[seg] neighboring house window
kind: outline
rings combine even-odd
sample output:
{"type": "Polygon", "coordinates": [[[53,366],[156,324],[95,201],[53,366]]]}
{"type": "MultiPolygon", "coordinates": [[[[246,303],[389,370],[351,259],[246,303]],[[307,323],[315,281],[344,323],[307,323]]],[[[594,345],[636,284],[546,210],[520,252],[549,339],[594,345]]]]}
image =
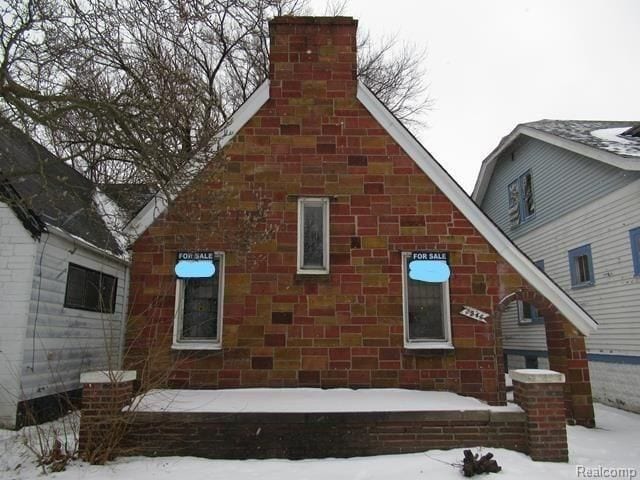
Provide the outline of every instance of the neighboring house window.
{"type": "Polygon", "coordinates": [[[589,244],[568,251],[571,280],[572,287],[579,287],[594,285],[594,273],[592,261],[591,249],[589,244]]]}
{"type": "Polygon", "coordinates": [[[303,274],[329,274],[329,198],[298,198],[298,251],[297,272],[303,274]]]}
{"type": "Polygon", "coordinates": [[[216,253],[213,263],[215,267],[213,276],[198,278],[178,278],[176,289],[176,302],[174,328],[174,337],[173,348],[180,349],[205,349],[220,348],[221,344],[222,322],[222,311],[224,284],[224,254],[216,253]]]}
{"type": "Polygon", "coordinates": [[[403,304],[405,343],[406,348],[452,348],[449,299],[449,281],[434,283],[414,280],[409,277],[409,264],[411,257],[411,253],[403,253],[402,257],[403,265],[403,304]]]}
{"type": "Polygon", "coordinates": [[[509,202],[509,215],[511,225],[519,225],[535,214],[535,207],[531,171],[527,171],[515,180],[509,184],[508,188],[509,202]]]}
{"type": "Polygon", "coordinates": [[[64,307],[106,313],[113,313],[115,310],[115,306],[117,283],[117,278],[111,275],[70,263],[68,269],[64,307]]]}
{"type": "MultiPolygon", "coordinates": [[[[519,301],[518,304],[518,323],[521,325],[526,325],[539,324],[544,322],[544,318],[540,316],[538,311],[536,307],[530,303],[519,301]]],[[[542,271],[544,271],[544,260],[540,260],[533,263],[542,271]]]]}
{"type": "Polygon", "coordinates": [[[520,301],[518,304],[518,323],[521,325],[527,325],[543,323],[545,319],[539,315],[537,308],[533,305],[527,302],[520,301]]]}
{"type": "Polygon", "coordinates": [[[538,357],[536,356],[530,355],[526,355],[525,358],[525,368],[528,369],[537,369],[539,368],[539,364],[538,357]]]}
{"type": "Polygon", "coordinates": [[[634,272],[635,276],[640,276],[640,227],[630,230],[630,237],[631,245],[632,257],[634,268],[634,272]]]}

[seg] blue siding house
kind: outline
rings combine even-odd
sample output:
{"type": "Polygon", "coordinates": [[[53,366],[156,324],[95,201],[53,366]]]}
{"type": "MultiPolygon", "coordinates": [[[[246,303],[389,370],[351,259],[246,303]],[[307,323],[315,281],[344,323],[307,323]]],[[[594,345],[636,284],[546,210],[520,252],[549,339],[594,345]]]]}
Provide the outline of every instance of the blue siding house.
{"type": "MultiPolygon", "coordinates": [[[[640,413],[640,122],[572,121],[543,120],[519,125],[505,138],[483,162],[472,196],[489,217],[543,270],[581,305],[600,325],[598,331],[586,340],[594,396],[596,400],[640,413]]],[[[548,367],[544,321],[531,306],[519,302],[503,316],[504,347],[508,368],[543,368],[548,367]]]]}

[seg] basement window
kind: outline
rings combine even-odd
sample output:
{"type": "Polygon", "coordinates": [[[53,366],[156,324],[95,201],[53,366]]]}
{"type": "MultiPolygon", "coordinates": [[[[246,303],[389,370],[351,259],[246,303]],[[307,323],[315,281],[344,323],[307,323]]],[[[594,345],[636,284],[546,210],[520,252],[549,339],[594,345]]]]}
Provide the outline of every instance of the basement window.
{"type": "Polygon", "coordinates": [[[329,198],[310,198],[298,198],[298,219],[297,274],[329,274],[329,198]]]}
{"type": "Polygon", "coordinates": [[[509,214],[510,224],[516,226],[526,221],[535,214],[535,204],[533,190],[532,175],[530,169],[508,185],[509,214]]]}
{"type": "Polygon", "coordinates": [[[69,308],[105,313],[113,313],[115,310],[115,306],[117,286],[117,278],[111,275],[70,263],[68,267],[64,307],[69,308]]]}
{"type": "Polygon", "coordinates": [[[223,294],[224,288],[224,253],[216,253],[213,261],[214,271],[213,276],[203,277],[177,278],[173,344],[173,349],[217,349],[221,347],[223,294]]]}
{"type": "Polygon", "coordinates": [[[425,349],[448,349],[453,348],[451,337],[449,286],[448,280],[441,282],[429,282],[411,279],[409,275],[409,264],[411,260],[411,252],[402,254],[403,289],[404,344],[406,348],[425,349]]]}

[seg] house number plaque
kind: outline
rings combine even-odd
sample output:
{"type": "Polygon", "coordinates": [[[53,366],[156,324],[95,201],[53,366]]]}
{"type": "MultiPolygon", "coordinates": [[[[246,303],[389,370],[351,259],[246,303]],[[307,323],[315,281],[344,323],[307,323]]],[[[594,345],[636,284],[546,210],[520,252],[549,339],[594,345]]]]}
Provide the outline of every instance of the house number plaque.
{"type": "Polygon", "coordinates": [[[485,319],[489,317],[489,314],[468,306],[464,306],[460,314],[481,322],[483,323],[487,323],[485,319]]]}

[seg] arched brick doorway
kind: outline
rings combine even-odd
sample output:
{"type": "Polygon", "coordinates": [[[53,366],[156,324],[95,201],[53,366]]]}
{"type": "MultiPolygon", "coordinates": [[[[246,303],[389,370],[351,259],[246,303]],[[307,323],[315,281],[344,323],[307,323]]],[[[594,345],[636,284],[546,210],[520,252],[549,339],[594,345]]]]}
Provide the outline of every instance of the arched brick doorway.
{"type": "Polygon", "coordinates": [[[548,356],[550,369],[564,374],[567,380],[564,387],[565,395],[565,405],[568,422],[590,427],[595,426],[595,421],[587,356],[584,336],[544,297],[528,286],[524,286],[503,297],[499,303],[494,313],[494,320],[502,332],[502,315],[513,302],[521,301],[534,305],[544,320],[548,356]]]}

